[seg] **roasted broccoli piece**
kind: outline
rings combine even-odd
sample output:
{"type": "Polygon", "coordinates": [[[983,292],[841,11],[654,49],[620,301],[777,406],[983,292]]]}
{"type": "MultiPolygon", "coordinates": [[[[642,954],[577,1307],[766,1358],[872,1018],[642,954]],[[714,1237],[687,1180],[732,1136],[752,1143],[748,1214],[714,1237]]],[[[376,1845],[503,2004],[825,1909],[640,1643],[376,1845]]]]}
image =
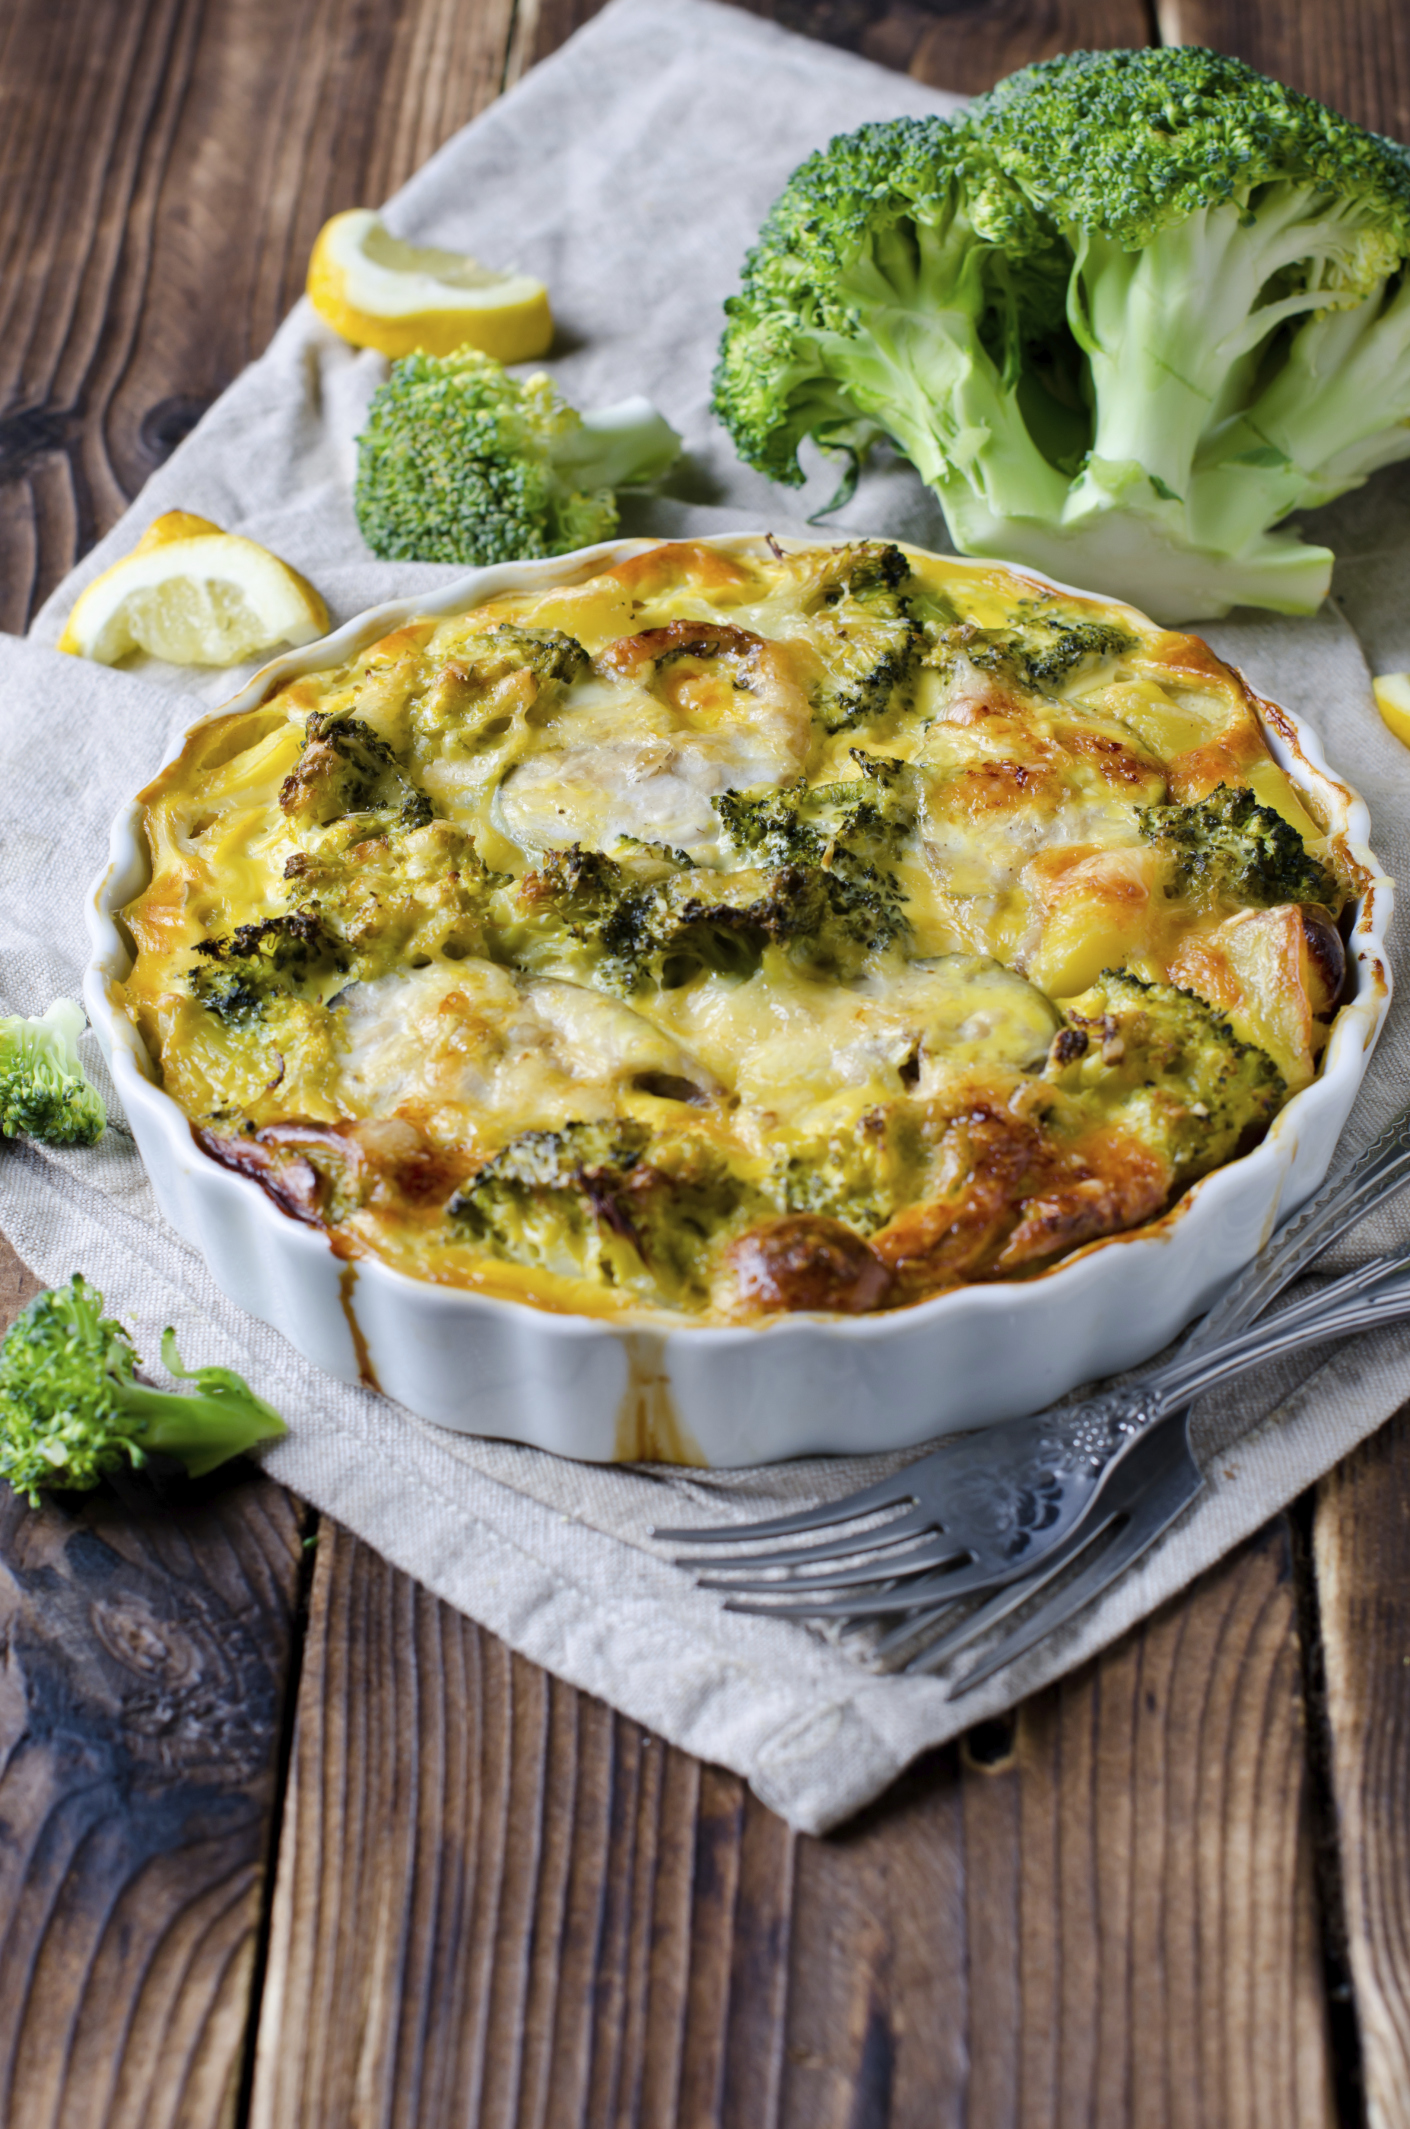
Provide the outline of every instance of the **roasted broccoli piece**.
{"type": "Polygon", "coordinates": [[[535,672],[541,679],[569,685],[587,672],[591,663],[588,654],[579,640],[555,628],[536,629],[508,622],[466,641],[456,655],[471,662],[479,678],[492,679],[525,669],[535,672]]]}
{"type": "Polygon", "coordinates": [[[1310,612],[1326,592],[1332,555],[1275,526],[1294,508],[1322,503],[1410,452],[1410,160],[1402,150],[1227,56],[1182,47],[1070,54],[1023,70],[971,105],[960,121],[901,120],[838,138],[794,173],[745,265],[742,295],[731,300],[716,379],[716,407],[744,457],[775,479],[797,483],[800,439],[862,451],[879,432],[890,436],[937,491],[959,549],[1032,563],[1065,580],[1098,584],[1169,621],[1221,614],[1237,601],[1310,612]]]}
{"type": "Polygon", "coordinates": [[[902,892],[888,862],[915,819],[906,766],[853,749],[862,775],[832,785],[726,793],[713,800],[728,846],[747,862],[726,870],[693,866],[659,844],[623,860],[577,846],[547,853],[520,884],[521,899],[535,912],[551,911],[577,941],[598,951],[597,981],[628,994],[649,984],[672,989],[704,968],[747,977],[767,946],[784,947],[800,964],[854,974],[868,953],[883,949],[907,929],[902,892]]]}
{"type": "Polygon", "coordinates": [[[1230,788],[1222,783],[1206,797],[1189,805],[1165,804],[1139,809],[1141,834],[1168,854],[1173,868],[1172,890],[1188,896],[1197,906],[1269,907],[1290,902],[1318,903],[1337,911],[1344,896],[1335,875],[1309,852],[1300,833],[1272,808],[1259,803],[1251,790],[1230,788]]]}
{"type": "Polygon", "coordinates": [[[817,641],[828,671],[814,706],[826,731],[848,729],[910,705],[914,681],[926,636],[902,587],[910,576],[910,565],[897,547],[869,544],[845,552],[845,566],[828,582],[821,601],[831,627],[818,630],[817,641]]]}
{"type": "Polygon", "coordinates": [[[1060,610],[1047,600],[1020,601],[1009,625],[988,629],[966,620],[940,633],[925,654],[925,662],[945,669],[959,654],[979,670],[1010,677],[1035,694],[1057,694],[1078,673],[1091,672],[1136,648],[1136,637],[1118,624],[1060,610]]]}
{"type": "Polygon", "coordinates": [[[614,858],[575,847],[548,853],[520,885],[521,897],[537,912],[550,909],[573,938],[596,952],[595,979],[605,987],[628,995],[649,985],[674,989],[704,968],[740,976],[752,974],[765,947],[803,939],[814,953],[832,910],[818,869],[785,865],[769,868],[748,867],[725,873],[689,867],[646,883],[614,858]]]}
{"type": "Polygon", "coordinates": [[[351,716],[340,717],[315,711],[308,717],[298,763],[281,788],[279,804],[290,820],[307,827],[321,827],[347,815],[375,812],[391,815],[399,827],[416,828],[433,818],[431,803],[404,772],[391,748],[366,722],[351,716]]]}
{"type": "Polygon", "coordinates": [[[1225,1020],[1196,994],[1169,984],[1148,983],[1130,973],[1104,970],[1091,990],[1060,1004],[1065,1023],[1054,1039],[1044,1076],[1099,1119],[1121,1123],[1168,1162],[1177,1189],[1230,1159],[1262,1135],[1287,1096],[1286,1081],[1266,1052],[1238,1040],[1225,1020]]]}
{"type": "Polygon", "coordinates": [[[76,1043],[86,1024],[82,1008],[63,998],[52,1005],[40,1019],[0,1018],[0,1135],[23,1136],[53,1145],[92,1144],[101,1136],[107,1120],[103,1102],[83,1071],[76,1043]]]}
{"type": "Polygon", "coordinates": [[[902,907],[904,897],[890,865],[915,823],[916,801],[906,766],[855,747],[850,752],[861,773],[857,778],[808,788],[802,784],[723,794],[712,801],[729,845],[767,865],[820,871],[834,916],[870,946],[883,947],[909,928],[902,907]]]}
{"type": "Polygon", "coordinates": [[[645,1278],[671,1303],[699,1306],[705,1298],[700,1243],[728,1224],[750,1195],[717,1148],[686,1133],[655,1134],[645,1125],[625,1119],[599,1122],[573,1121],[557,1129],[527,1131],[504,1148],[457,1191],[446,1210],[450,1221],[481,1243],[516,1261],[541,1264],[619,1284],[645,1278]]]}
{"type": "Polygon", "coordinates": [[[197,1386],[193,1394],[163,1392],[135,1381],[138,1357],[128,1334],[116,1320],[102,1316],[103,1296],[76,1274],[68,1285],[38,1295],[11,1326],[0,1349],[0,1475],[37,1506],[41,1486],[92,1488],[104,1474],[126,1463],[139,1467],[153,1451],[179,1459],[196,1478],[231,1458],[287,1432],[284,1422],[234,1371],[214,1366],[188,1371],[181,1363],[171,1328],[162,1337],[162,1360],[170,1373],[197,1386]]]}
{"type": "Polygon", "coordinates": [[[346,949],[332,936],[316,912],[299,908],[287,914],[241,925],[227,936],[216,936],[198,942],[193,951],[202,958],[189,977],[192,994],[228,1026],[239,1026],[260,1018],[273,998],[297,994],[303,988],[335,974],[345,973],[350,964],[346,949]]]}
{"type": "Polygon", "coordinates": [[[445,358],[417,352],[394,364],[390,378],[374,396],[360,441],[354,506],[362,535],[378,557],[481,565],[564,553],[609,538],[618,526],[614,489],[656,480],[677,459],[681,440],[649,403],[638,397],[584,418],[570,406],[543,372],[519,381],[481,352],[462,350],[445,358]]]}
{"type": "Polygon", "coordinates": [[[865,1238],[874,1234],[917,1194],[925,1169],[918,1123],[904,1103],[864,1113],[856,1130],[831,1135],[780,1155],[775,1162],[772,1180],[780,1212],[818,1214],[838,1219],[865,1238]]]}

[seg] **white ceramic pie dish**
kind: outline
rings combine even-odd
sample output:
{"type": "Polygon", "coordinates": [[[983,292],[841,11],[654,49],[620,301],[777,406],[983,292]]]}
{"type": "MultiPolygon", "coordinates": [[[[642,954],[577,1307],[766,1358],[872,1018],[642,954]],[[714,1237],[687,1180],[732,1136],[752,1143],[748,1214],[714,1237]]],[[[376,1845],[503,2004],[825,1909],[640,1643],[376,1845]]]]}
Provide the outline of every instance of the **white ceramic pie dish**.
{"type": "MultiPolygon", "coordinates": [[[[1348,942],[1349,1000],[1338,1012],[1319,1078],[1290,1101],[1255,1151],[1204,1178],[1158,1223],[1092,1244],[1028,1283],[968,1286],[894,1313],[859,1317],[796,1316],[764,1327],[626,1327],[418,1281],[373,1259],[342,1261],[321,1232],[284,1215],[262,1188],[202,1154],[184,1112],[154,1082],[153,1065],[116,989],[131,967],[132,946],[116,918],[150,875],[140,806],[128,803],[113,825],[109,861],[88,900],[92,953],[83,996],[165,1217],[203,1253],[221,1289],[337,1378],[369,1381],[419,1415],[462,1432],[511,1439],[583,1460],[642,1457],[739,1467],[807,1454],[877,1452],[1037,1409],[1080,1382],[1138,1364],[1209,1304],[1270,1233],[1323,1180],[1390,1001],[1390,969],[1383,945],[1393,887],[1369,851],[1366,805],[1328,769],[1316,737],[1288,712],[1261,703],[1265,734],[1280,765],[1313,800],[1365,880],[1348,942]]],[[[497,593],[575,580],[658,543],[631,539],[547,561],[473,571],[441,592],[376,607],[321,641],[273,660],[213,716],[251,708],[289,680],[342,662],[416,614],[453,615],[497,593]]],[[[741,534],[708,543],[734,549],[761,544],[764,534],[741,534]]]]}

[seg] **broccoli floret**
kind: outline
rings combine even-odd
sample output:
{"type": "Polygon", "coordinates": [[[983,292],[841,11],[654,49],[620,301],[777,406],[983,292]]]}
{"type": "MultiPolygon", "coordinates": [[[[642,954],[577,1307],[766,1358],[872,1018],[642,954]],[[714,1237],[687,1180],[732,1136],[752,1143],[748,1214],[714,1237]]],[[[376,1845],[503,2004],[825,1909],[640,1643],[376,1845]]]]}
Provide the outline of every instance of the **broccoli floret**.
{"type": "Polygon", "coordinates": [[[903,1103],[865,1112],[856,1129],[817,1140],[776,1157],[772,1180],[780,1212],[819,1214],[841,1220],[859,1234],[868,1238],[890,1221],[899,1209],[917,1195],[925,1168],[924,1149],[918,1124],[903,1103]]]}
{"type": "Polygon", "coordinates": [[[37,1506],[41,1486],[87,1489],[124,1463],[139,1467],[151,1451],[178,1458],[196,1478],[231,1458],[287,1432],[284,1422],[234,1371],[214,1366],[191,1371],[182,1366],[170,1328],[162,1339],[162,1361],[172,1375],[196,1383],[194,1394],[162,1392],[134,1380],[138,1357],[121,1324],[102,1315],[103,1296],[76,1274],[67,1286],[39,1294],[11,1326],[0,1349],[0,1475],[37,1506]]]}
{"type": "Polygon", "coordinates": [[[854,453],[882,434],[890,435],[943,495],[964,466],[982,457],[992,503],[1016,513],[1041,514],[1060,504],[1065,481],[1033,442],[1017,397],[1025,340],[1062,320],[1064,263],[1061,243],[967,123],[907,118],[864,126],[810,157],[791,177],[746,262],[741,296],[730,299],[715,381],[715,408],[745,459],[775,480],[797,486],[804,478],[796,453],[804,437],[854,453]]]}
{"type": "Polygon", "coordinates": [[[1410,161],[1399,148],[1227,57],[1189,47],[1072,54],[1025,69],[970,106],[963,120],[865,128],[805,163],[772,213],[729,314],[716,402],[743,455],[777,478],[798,478],[794,450],[805,433],[826,444],[841,415],[889,434],[938,493],[960,550],[1013,558],[1124,595],[1166,621],[1221,614],[1241,601],[1297,612],[1315,609],[1327,587],[1332,555],[1274,527],[1291,509],[1324,502],[1410,451],[1410,161]]]}
{"type": "Polygon", "coordinates": [[[197,943],[193,951],[203,960],[190,974],[191,993],[228,1026],[240,1026],[260,1018],[273,998],[295,995],[302,987],[347,970],[350,958],[316,913],[302,908],[283,915],[241,925],[228,935],[211,937],[197,943]]]}
{"type": "Polygon", "coordinates": [[[538,629],[507,623],[465,641],[456,656],[472,664],[478,678],[489,681],[516,671],[530,670],[544,680],[569,685],[586,673],[591,663],[587,652],[577,639],[555,628],[538,629]]]}
{"type": "Polygon", "coordinates": [[[1228,1160],[1263,1134],[1287,1095],[1286,1081],[1266,1052],[1238,1040],[1225,1020],[1197,994],[1166,983],[1148,983],[1130,973],[1105,969],[1089,992],[1060,1003],[1065,1023],[1054,1039],[1044,1076],[1102,1121],[1118,1121],[1166,1160],[1178,1189],[1228,1160]]]}
{"type": "Polygon", "coordinates": [[[306,721],[304,743],[295,769],[281,786],[280,805],[287,817],[303,826],[324,826],[349,814],[375,811],[393,815],[398,826],[414,830],[433,818],[430,802],[401,768],[392,750],[368,724],[354,717],[312,712],[306,721]]]}
{"type": "Polygon", "coordinates": [[[478,1242],[512,1259],[597,1278],[610,1285],[643,1281],[674,1305],[701,1306],[706,1298],[701,1245],[755,1200],[716,1147],[686,1134],[658,1134],[631,1120],[569,1123],[558,1129],[522,1133],[456,1192],[447,1209],[448,1219],[478,1242]]]}
{"type": "Polygon", "coordinates": [[[618,525],[615,488],[653,481],[666,471],[679,454],[680,438],[641,397],[588,416],[579,416],[542,372],[521,382],[484,354],[463,350],[442,358],[418,352],[394,364],[390,378],[374,396],[360,441],[354,506],[362,536],[378,557],[482,565],[563,553],[610,537],[618,525]]]}
{"type": "Polygon", "coordinates": [[[603,987],[629,995],[647,986],[674,989],[704,968],[745,978],[756,969],[765,946],[801,942],[810,958],[819,954],[833,909],[819,868],[786,864],[718,872],[690,867],[645,884],[610,857],[577,848],[545,853],[540,865],[521,883],[521,895],[534,909],[552,909],[572,938],[592,948],[596,956],[595,978],[603,987]]]}
{"type": "Polygon", "coordinates": [[[53,1145],[92,1144],[101,1136],[107,1120],[103,1102],[83,1071],[76,1042],[86,1024],[82,1008],[69,1000],[58,1000],[37,1020],[17,1016],[0,1020],[0,1133],[8,1137],[23,1136],[53,1145]]]}
{"type": "Polygon", "coordinates": [[[908,560],[894,545],[867,544],[842,550],[836,570],[824,580],[818,608],[823,619],[814,636],[828,673],[816,696],[815,707],[825,730],[833,732],[875,720],[894,708],[907,709],[926,637],[903,590],[911,575],[908,560]]]}
{"type": "Polygon", "coordinates": [[[799,964],[849,975],[908,929],[900,886],[888,862],[914,823],[915,805],[906,765],[853,748],[861,775],[832,785],[726,793],[712,800],[728,847],[749,862],[727,870],[696,867],[659,844],[624,863],[579,846],[548,852],[520,884],[521,897],[534,911],[552,910],[573,938],[597,951],[596,979],[628,995],[648,985],[675,988],[703,968],[741,976],[752,974],[767,946],[784,947],[799,964]]]}
{"type": "Polygon", "coordinates": [[[1189,805],[1167,804],[1138,809],[1141,834],[1169,854],[1174,874],[1172,885],[1198,906],[1270,907],[1289,902],[1318,903],[1336,911],[1344,897],[1335,875],[1308,852],[1300,832],[1271,808],[1259,803],[1250,789],[1232,789],[1222,783],[1205,798],[1189,805]]]}
{"type": "Polygon", "coordinates": [[[1078,672],[1090,671],[1135,649],[1136,637],[1118,624],[1055,610],[1047,600],[1020,601],[1009,626],[987,629],[966,621],[942,632],[927,652],[925,662],[945,668],[958,652],[977,669],[1010,676],[1035,694],[1057,694],[1078,672]]]}

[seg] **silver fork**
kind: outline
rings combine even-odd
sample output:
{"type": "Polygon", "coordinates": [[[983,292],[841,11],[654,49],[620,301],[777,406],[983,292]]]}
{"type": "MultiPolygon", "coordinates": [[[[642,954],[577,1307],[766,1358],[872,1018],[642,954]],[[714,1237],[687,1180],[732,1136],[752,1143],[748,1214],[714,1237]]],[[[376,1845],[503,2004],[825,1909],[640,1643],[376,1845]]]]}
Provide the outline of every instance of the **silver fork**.
{"type": "MultiPolygon", "coordinates": [[[[1025,1599],[1111,1523],[1108,1492],[1119,1473],[1126,1493],[1135,1485],[1146,1452],[1159,1470],[1174,1453],[1163,1438],[1174,1431],[1184,1441],[1184,1419],[1190,1405],[1212,1387],[1304,1345],[1318,1344],[1410,1313],[1410,1275],[1394,1280],[1410,1260],[1407,1249],[1375,1260],[1277,1316],[1215,1345],[1185,1352],[1135,1385],[1105,1393],[1120,1418],[1135,1424],[1121,1450],[1104,1468],[1104,1485],[1093,1510],[1023,1573],[977,1584],[967,1572],[938,1570],[862,1588],[845,1587],[846,1568],[790,1582],[706,1583],[730,1591],[730,1609],[774,1615],[860,1620],[866,1617],[949,1605],[980,1589],[1023,1585],[1015,1604],[1025,1599]],[[773,1597],[771,1602],[736,1602],[735,1592],[746,1590],[773,1597]]],[[[1185,1447],[1194,1490],[1204,1482],[1185,1447]]]]}
{"type": "MultiPolygon", "coordinates": [[[[929,1630],[953,1612],[954,1599],[935,1592],[929,1605],[913,1609],[912,1585],[907,1585],[906,1612],[870,1650],[877,1663],[914,1673],[937,1671],[1055,1583],[1061,1585],[948,1688],[952,1699],[963,1696],[1059,1630],[1131,1568],[1202,1491],[1206,1481],[1189,1448],[1187,1406],[1138,1437],[1118,1459],[1092,1513],[1026,1577],[1001,1587],[947,1630],[935,1635],[929,1630]]],[[[1291,1335],[1265,1348],[1253,1337],[1253,1365],[1297,1346],[1338,1339],[1410,1315],[1410,1280],[1403,1275],[1409,1247],[1362,1269],[1297,1309],[1274,1318],[1269,1331],[1291,1323],[1291,1335]],[[1389,1281],[1382,1293],[1364,1291],[1376,1277],[1389,1281]],[[1340,1307],[1326,1307],[1344,1293],[1340,1307]]]]}
{"type": "MultiPolygon", "coordinates": [[[[796,1591],[799,1615],[816,1616],[819,1589],[888,1592],[892,1601],[867,1608],[896,1610],[914,1599],[933,1603],[937,1576],[944,1575],[948,1603],[1028,1577],[1050,1553],[1072,1558],[1070,1547],[1123,1455],[1157,1420],[1149,1398],[1188,1357],[1241,1330],[1345,1231],[1410,1178],[1410,1109],[1396,1118],[1348,1169],[1328,1182],[1281,1230],[1187,1337],[1173,1361],[1119,1389],[977,1433],[951,1437],[928,1455],[876,1485],[820,1507],[749,1524],[655,1529],[652,1535],[669,1542],[750,1548],[726,1561],[708,1553],[680,1554],[677,1565],[718,1568],[701,1583],[737,1594],[770,1594],[776,1601],[796,1591]],[[815,1531],[840,1533],[809,1545],[776,1544],[815,1531]]],[[[1159,1406],[1162,1419],[1174,1409],[1166,1400],[1159,1406]]],[[[837,1603],[833,1615],[860,1608],[837,1603]]]]}

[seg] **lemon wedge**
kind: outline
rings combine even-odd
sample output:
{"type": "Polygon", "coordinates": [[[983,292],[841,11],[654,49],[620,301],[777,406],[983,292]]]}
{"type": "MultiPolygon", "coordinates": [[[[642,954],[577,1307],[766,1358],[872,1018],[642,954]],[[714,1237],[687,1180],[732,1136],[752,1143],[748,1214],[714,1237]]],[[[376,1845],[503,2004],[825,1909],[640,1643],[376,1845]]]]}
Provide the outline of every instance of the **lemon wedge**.
{"type": "Polygon", "coordinates": [[[346,340],[396,358],[419,349],[440,357],[469,346],[508,364],[544,354],[551,343],[553,326],[546,288],[532,277],[489,269],[467,255],[435,247],[411,245],[391,235],[371,210],[349,210],[333,217],[318,234],[310,260],[306,291],[319,315],[346,340]]]}
{"type": "Polygon", "coordinates": [[[1373,681],[1373,689],[1378,709],[1387,728],[1403,743],[1410,747],[1410,673],[1397,673],[1377,677],[1373,681]]]}
{"type": "Polygon", "coordinates": [[[304,578],[260,545],[188,512],[172,511],[154,521],[130,554],[102,574],[84,590],[68,618],[58,649],[111,666],[138,649],[176,665],[230,666],[283,642],[300,646],[327,632],[329,615],[321,597],[304,578]]]}

